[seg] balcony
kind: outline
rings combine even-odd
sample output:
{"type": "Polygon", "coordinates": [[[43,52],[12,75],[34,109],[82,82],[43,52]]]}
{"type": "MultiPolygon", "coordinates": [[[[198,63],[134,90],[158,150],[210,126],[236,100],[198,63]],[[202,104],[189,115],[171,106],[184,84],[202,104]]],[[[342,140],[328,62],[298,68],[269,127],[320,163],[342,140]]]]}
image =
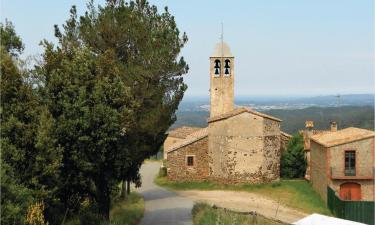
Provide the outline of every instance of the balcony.
{"type": "Polygon", "coordinates": [[[372,180],[374,179],[374,175],[373,175],[370,170],[367,174],[363,174],[359,175],[358,171],[367,171],[365,170],[369,168],[365,168],[347,169],[331,167],[330,170],[330,178],[334,180],[372,180]]]}
{"type": "Polygon", "coordinates": [[[344,172],[345,176],[356,176],[356,172],[355,169],[345,169],[344,172]]]}

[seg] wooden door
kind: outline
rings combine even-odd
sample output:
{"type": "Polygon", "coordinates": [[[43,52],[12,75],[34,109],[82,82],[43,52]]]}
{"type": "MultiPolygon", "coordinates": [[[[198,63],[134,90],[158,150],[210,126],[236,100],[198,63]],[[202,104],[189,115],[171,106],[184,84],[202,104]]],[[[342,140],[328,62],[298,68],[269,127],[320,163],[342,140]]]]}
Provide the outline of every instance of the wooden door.
{"type": "Polygon", "coordinates": [[[347,182],[340,185],[340,198],[344,200],[361,200],[361,185],[357,183],[349,182],[347,182]]]}

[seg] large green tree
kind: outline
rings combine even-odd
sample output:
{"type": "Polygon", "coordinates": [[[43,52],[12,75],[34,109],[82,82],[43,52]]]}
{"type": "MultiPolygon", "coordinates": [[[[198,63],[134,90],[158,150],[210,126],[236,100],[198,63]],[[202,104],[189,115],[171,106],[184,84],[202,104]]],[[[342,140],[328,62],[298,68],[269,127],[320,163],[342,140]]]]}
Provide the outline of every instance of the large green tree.
{"type": "Polygon", "coordinates": [[[165,138],[165,132],[175,119],[175,112],[186,88],[181,76],[187,72],[187,65],[183,59],[178,56],[187,39],[185,35],[180,36],[173,17],[166,9],[160,14],[156,7],[150,5],[145,1],[108,1],[104,7],[95,7],[92,2],[88,4],[88,10],[83,17],[78,18],[75,6],[71,10],[71,15],[61,31],[56,25],[55,34],[59,41],[57,46],[45,41],[44,63],[37,67],[36,72],[40,82],[40,93],[47,112],[45,121],[51,121],[45,129],[52,132],[45,136],[51,138],[54,147],[62,150],[62,161],[59,193],[59,197],[68,209],[74,210],[80,208],[78,203],[87,197],[98,204],[99,214],[108,220],[112,190],[122,180],[139,181],[138,170],[144,159],[156,153],[165,138]]]}
{"type": "Polygon", "coordinates": [[[173,17],[165,7],[163,14],[159,14],[156,7],[151,5],[146,1],[140,1],[125,3],[121,1],[108,1],[107,7],[96,10],[92,4],[89,5],[89,11],[81,20],[81,37],[97,54],[110,50],[116,53],[116,58],[124,67],[122,74],[127,84],[131,85],[131,95],[136,105],[132,108],[134,112],[134,122],[126,135],[127,140],[126,145],[130,152],[130,165],[124,165],[122,178],[133,181],[139,180],[138,170],[143,160],[156,153],[165,139],[165,132],[176,119],[175,112],[186,88],[181,75],[187,73],[188,67],[183,58],[177,57],[187,40],[186,33],[181,36],[173,17]]]}
{"type": "Polygon", "coordinates": [[[283,153],[281,157],[281,166],[280,164],[281,170],[281,177],[288,178],[303,178],[305,174],[307,165],[304,150],[304,145],[303,136],[300,134],[295,134],[288,143],[287,148],[283,153]]]}
{"type": "Polygon", "coordinates": [[[36,91],[28,81],[31,73],[19,69],[19,61],[18,56],[22,53],[23,47],[21,39],[16,33],[12,24],[7,21],[4,25],[0,23],[1,39],[0,55],[1,73],[1,174],[1,204],[2,214],[1,221],[5,224],[23,224],[25,217],[27,208],[35,199],[45,201],[50,207],[54,197],[54,193],[56,190],[60,164],[60,160],[59,153],[53,145],[53,140],[49,139],[50,125],[52,122],[48,116],[48,111],[41,109],[36,91]]]}

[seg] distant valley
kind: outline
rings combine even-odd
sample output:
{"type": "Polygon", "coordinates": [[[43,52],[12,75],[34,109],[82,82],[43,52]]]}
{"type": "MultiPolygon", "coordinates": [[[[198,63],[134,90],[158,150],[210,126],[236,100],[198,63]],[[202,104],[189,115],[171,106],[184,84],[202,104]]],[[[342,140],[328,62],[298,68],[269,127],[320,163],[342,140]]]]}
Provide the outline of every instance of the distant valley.
{"type": "MultiPolygon", "coordinates": [[[[361,95],[343,95],[339,97],[335,96],[325,96],[300,98],[296,97],[285,98],[281,97],[277,98],[244,97],[236,99],[236,106],[246,106],[282,119],[282,130],[288,133],[293,134],[304,128],[304,124],[306,120],[313,120],[315,125],[315,129],[328,129],[329,121],[336,121],[340,128],[352,126],[374,130],[374,95],[367,94],[361,95]]],[[[208,99],[200,98],[186,98],[180,105],[177,115],[177,120],[171,128],[183,126],[192,126],[205,127],[207,124],[207,119],[209,115],[209,103],[208,99]]]]}

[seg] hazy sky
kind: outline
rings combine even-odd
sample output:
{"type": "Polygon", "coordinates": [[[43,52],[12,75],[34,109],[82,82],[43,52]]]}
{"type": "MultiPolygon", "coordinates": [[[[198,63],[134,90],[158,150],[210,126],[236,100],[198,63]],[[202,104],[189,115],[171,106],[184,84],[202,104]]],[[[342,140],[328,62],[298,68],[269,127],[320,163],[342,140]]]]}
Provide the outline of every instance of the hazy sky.
{"type": "MultiPolygon", "coordinates": [[[[230,46],[235,58],[235,95],[265,95],[269,96],[292,95],[315,95],[359,93],[374,93],[374,0],[368,0],[253,0],[231,1],[217,0],[213,1],[191,0],[180,1],[174,0],[151,0],[160,9],[167,5],[170,11],[175,17],[180,31],[188,33],[189,41],[182,53],[189,64],[191,70],[184,78],[189,87],[187,96],[208,95],[209,83],[209,57],[213,50],[215,43],[219,41],[221,26],[224,22],[224,39],[230,46]]],[[[13,22],[17,32],[22,38],[26,46],[24,56],[42,53],[42,48],[37,44],[44,38],[53,42],[53,24],[61,24],[68,18],[71,5],[77,5],[79,14],[84,12],[86,1],[70,0],[57,1],[45,0],[1,0],[1,22],[7,18],[13,22]]],[[[94,2],[102,4],[103,0],[94,2]]]]}

